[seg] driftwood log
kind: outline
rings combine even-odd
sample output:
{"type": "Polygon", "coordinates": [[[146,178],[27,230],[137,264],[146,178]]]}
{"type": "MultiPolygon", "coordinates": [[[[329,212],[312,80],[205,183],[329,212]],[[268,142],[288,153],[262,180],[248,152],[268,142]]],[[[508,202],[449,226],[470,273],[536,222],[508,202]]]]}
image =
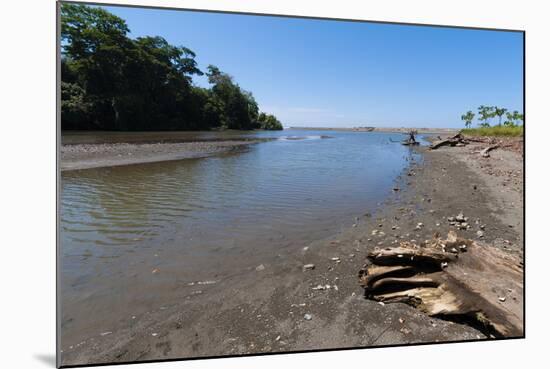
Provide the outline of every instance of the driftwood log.
{"type": "Polygon", "coordinates": [[[497,144],[495,145],[489,146],[482,150],[480,153],[482,156],[483,157],[490,157],[489,152],[496,149],[500,147],[501,146],[497,144]]]}
{"type": "Polygon", "coordinates": [[[463,146],[469,143],[469,141],[461,134],[459,133],[455,135],[444,140],[441,140],[432,144],[430,147],[431,151],[439,148],[443,146],[454,146],[452,147],[459,145],[459,146],[463,146]]]}
{"type": "Polygon", "coordinates": [[[460,322],[471,325],[490,336],[503,337],[523,336],[523,268],[518,258],[494,247],[471,240],[458,237],[452,230],[444,240],[437,236],[432,240],[422,245],[403,241],[398,247],[379,249],[368,254],[369,263],[359,272],[360,284],[364,287],[367,298],[388,303],[401,302],[411,305],[428,315],[460,322]]]}

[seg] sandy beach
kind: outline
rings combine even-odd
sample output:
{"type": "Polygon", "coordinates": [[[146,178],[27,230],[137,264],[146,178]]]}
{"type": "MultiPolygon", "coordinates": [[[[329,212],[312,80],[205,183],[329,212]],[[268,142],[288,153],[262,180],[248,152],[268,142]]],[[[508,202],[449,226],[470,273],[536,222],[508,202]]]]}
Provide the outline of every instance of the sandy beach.
{"type": "MultiPolygon", "coordinates": [[[[484,158],[478,153],[487,143],[473,143],[464,147],[445,147],[432,151],[420,146],[421,159],[412,161],[374,212],[355,219],[352,227],[330,237],[316,241],[291,254],[282,254],[276,259],[235,271],[233,275],[220,280],[213,269],[211,279],[188,284],[188,294],[177,303],[134,316],[130,312],[120,328],[62,347],[63,365],[249,354],[434,342],[488,339],[484,333],[470,326],[427,316],[405,304],[383,304],[364,298],[357,275],[364,263],[367,252],[381,246],[390,246],[401,240],[422,240],[431,238],[436,231],[444,234],[454,227],[449,224],[447,218],[462,213],[471,219],[472,229],[457,230],[459,235],[485,242],[522,257],[523,253],[523,169],[522,142],[516,142],[511,147],[492,151],[490,157],[484,158]]],[[[61,154],[67,165],[82,166],[83,162],[106,160],[101,154],[66,151],[61,154]]],[[[508,299],[523,299],[523,291],[508,291],[508,299]]],[[[216,148],[223,150],[244,145],[233,143],[216,148]]],[[[166,154],[159,146],[159,159],[166,154]]]]}

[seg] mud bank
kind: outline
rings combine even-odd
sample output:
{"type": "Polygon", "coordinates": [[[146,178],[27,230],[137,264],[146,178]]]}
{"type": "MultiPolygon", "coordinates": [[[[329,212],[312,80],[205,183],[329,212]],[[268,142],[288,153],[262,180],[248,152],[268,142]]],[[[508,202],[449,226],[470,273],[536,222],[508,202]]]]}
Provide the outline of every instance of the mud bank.
{"type": "Polygon", "coordinates": [[[249,145],[265,141],[259,140],[237,140],[233,141],[212,141],[168,143],[113,143],[81,144],[61,145],[60,167],[62,171],[71,170],[145,163],[206,157],[233,151],[244,150],[249,145]]]}

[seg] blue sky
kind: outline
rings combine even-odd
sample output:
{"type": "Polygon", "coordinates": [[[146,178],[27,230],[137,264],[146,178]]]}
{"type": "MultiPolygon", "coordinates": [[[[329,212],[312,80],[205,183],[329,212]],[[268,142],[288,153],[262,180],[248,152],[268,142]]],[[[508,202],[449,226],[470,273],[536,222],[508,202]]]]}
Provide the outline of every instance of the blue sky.
{"type": "MultiPolygon", "coordinates": [[[[205,70],[207,65],[213,64],[234,77],[241,87],[253,93],[262,110],[274,114],[287,126],[351,127],[366,126],[461,127],[460,115],[470,109],[475,111],[479,105],[495,105],[522,112],[523,90],[523,37],[521,33],[493,31],[319,20],[120,7],[104,7],[109,11],[125,19],[133,37],[155,35],[162,36],[172,44],[185,46],[194,51],[200,68],[205,70]]],[[[197,84],[206,86],[206,78],[195,78],[197,84]]]]}

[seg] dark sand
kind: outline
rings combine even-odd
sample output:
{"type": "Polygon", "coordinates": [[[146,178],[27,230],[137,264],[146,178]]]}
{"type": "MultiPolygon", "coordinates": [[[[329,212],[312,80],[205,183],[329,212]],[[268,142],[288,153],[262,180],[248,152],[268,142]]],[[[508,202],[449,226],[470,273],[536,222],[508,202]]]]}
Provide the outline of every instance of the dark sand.
{"type": "Polygon", "coordinates": [[[247,145],[265,141],[266,140],[244,140],[207,141],[187,142],[161,143],[82,143],[61,146],[61,154],[60,167],[61,171],[133,164],[206,157],[232,151],[245,149],[247,145]]]}
{"type": "Polygon", "coordinates": [[[189,294],[178,303],[134,317],[129,313],[124,328],[62,347],[62,365],[199,357],[402,344],[486,339],[483,333],[467,325],[431,318],[404,304],[382,304],[364,299],[356,274],[364,263],[367,252],[376,246],[391,245],[401,239],[422,241],[436,232],[447,233],[451,228],[446,219],[461,212],[470,219],[471,229],[457,231],[459,235],[474,239],[483,224],[483,240],[514,253],[523,254],[523,163],[521,155],[512,151],[498,150],[491,152],[491,158],[481,158],[475,143],[465,147],[445,148],[434,151],[418,148],[425,153],[422,162],[414,162],[396,183],[397,191],[392,191],[376,212],[356,220],[356,225],[328,239],[319,240],[290,256],[281,256],[279,262],[251,266],[224,280],[218,280],[213,269],[211,282],[189,285],[189,294]],[[315,269],[303,271],[303,264],[315,264],[315,269]],[[420,230],[415,230],[418,223],[424,223],[420,230]]]}

